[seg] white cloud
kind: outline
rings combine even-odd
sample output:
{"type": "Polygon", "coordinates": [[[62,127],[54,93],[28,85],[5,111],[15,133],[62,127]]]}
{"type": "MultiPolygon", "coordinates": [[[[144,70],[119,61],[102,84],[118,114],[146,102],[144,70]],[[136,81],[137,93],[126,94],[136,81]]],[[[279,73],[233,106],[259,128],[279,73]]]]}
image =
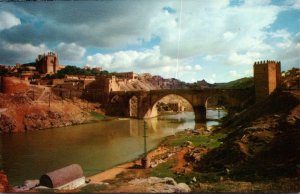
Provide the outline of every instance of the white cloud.
{"type": "Polygon", "coordinates": [[[276,53],[278,53],[278,54],[275,59],[278,60],[279,60],[283,63],[281,64],[287,67],[282,67],[282,69],[294,67],[299,67],[300,63],[299,65],[300,57],[299,58],[300,49],[300,33],[297,33],[293,38],[291,37],[286,40],[287,43],[285,47],[282,47],[278,48],[276,53]]]}
{"type": "Polygon", "coordinates": [[[253,76],[253,69],[249,69],[244,71],[244,76],[250,77],[248,76],[253,76]]]}
{"type": "Polygon", "coordinates": [[[202,67],[198,64],[197,64],[194,66],[195,70],[200,71],[198,70],[202,70],[202,67]]]}
{"type": "Polygon", "coordinates": [[[62,42],[60,43],[59,43],[56,49],[56,50],[59,55],[60,59],[65,60],[73,61],[77,61],[81,59],[84,55],[86,51],[86,49],[85,48],[80,46],[75,43],[71,43],[69,44],[62,42]]]}
{"type": "Polygon", "coordinates": [[[116,71],[120,72],[123,71],[134,71],[140,73],[147,72],[156,75],[160,75],[166,77],[175,77],[179,74],[179,78],[191,81],[191,77],[185,77],[191,74],[195,74],[203,68],[198,64],[193,65],[184,60],[180,60],[180,62],[177,69],[177,59],[162,55],[158,46],[156,46],[151,49],[149,49],[142,51],[135,51],[131,50],[125,51],[119,51],[114,53],[108,54],[104,54],[98,53],[94,55],[87,56],[87,65],[92,66],[99,66],[111,72],[116,71]]]}
{"type": "Polygon", "coordinates": [[[287,48],[292,44],[291,39],[291,34],[285,29],[280,29],[278,30],[270,33],[270,37],[275,40],[277,40],[275,45],[280,48],[284,48],[283,49],[287,48]]]}
{"type": "MultiPolygon", "coordinates": [[[[160,71],[170,71],[170,69],[176,72],[176,66],[177,60],[170,57],[161,55],[159,46],[156,46],[151,49],[149,49],[142,51],[135,51],[131,50],[125,51],[119,51],[114,53],[108,54],[104,54],[98,53],[94,55],[87,56],[87,64],[92,65],[101,66],[105,69],[112,71],[123,71],[143,69],[153,69],[158,72],[160,71]]],[[[191,67],[182,65],[185,70],[191,69],[191,67]]]]}
{"type": "Polygon", "coordinates": [[[257,52],[247,52],[244,54],[240,54],[236,52],[231,52],[228,57],[227,64],[234,65],[250,65],[254,63],[254,61],[260,60],[261,54],[257,52]]]}
{"type": "Polygon", "coordinates": [[[47,48],[45,44],[41,44],[37,46],[35,46],[31,44],[27,43],[28,44],[12,44],[6,43],[4,47],[6,51],[7,50],[12,51],[18,53],[25,53],[22,55],[31,55],[33,53],[38,53],[45,52],[47,48]]]}
{"type": "Polygon", "coordinates": [[[291,35],[286,29],[280,29],[274,32],[271,32],[270,34],[272,38],[277,38],[288,39],[292,36],[291,35]]]}
{"type": "Polygon", "coordinates": [[[241,75],[235,70],[230,70],[229,73],[231,77],[236,78],[241,77],[241,75]]]}
{"type": "Polygon", "coordinates": [[[300,0],[287,0],[286,3],[286,4],[292,8],[293,9],[300,10],[300,0]]]}
{"type": "Polygon", "coordinates": [[[229,32],[225,32],[223,35],[223,37],[225,41],[229,41],[233,39],[236,35],[236,33],[229,32]]]}
{"type": "Polygon", "coordinates": [[[204,57],[204,60],[209,61],[210,61],[214,58],[210,55],[208,55],[204,57]]]}
{"type": "Polygon", "coordinates": [[[264,52],[271,50],[273,48],[264,41],[267,36],[266,29],[276,20],[281,8],[271,5],[269,5],[270,1],[247,1],[239,6],[230,7],[228,1],[223,1],[222,6],[210,6],[217,3],[214,1],[211,3],[207,1],[183,1],[182,16],[182,21],[181,30],[178,21],[179,4],[173,3],[173,7],[177,10],[177,14],[167,14],[162,12],[152,19],[150,25],[152,30],[155,35],[159,36],[161,40],[160,44],[162,54],[177,58],[177,42],[180,38],[180,47],[179,58],[193,57],[199,54],[205,56],[205,60],[209,60],[214,56],[219,55],[228,56],[229,53],[264,52]],[[179,29],[181,32],[181,37],[179,37],[179,29]]]}
{"type": "Polygon", "coordinates": [[[6,64],[11,64],[29,62],[33,62],[37,56],[39,54],[44,53],[49,50],[45,44],[35,45],[29,44],[31,43],[21,44],[17,43],[13,44],[7,42],[1,41],[0,42],[0,58],[5,59],[3,62],[6,64]]]}
{"type": "Polygon", "coordinates": [[[1,11],[0,14],[0,31],[6,29],[8,29],[14,26],[20,25],[21,23],[20,19],[15,16],[14,15],[10,13],[5,11],[1,11]]]}

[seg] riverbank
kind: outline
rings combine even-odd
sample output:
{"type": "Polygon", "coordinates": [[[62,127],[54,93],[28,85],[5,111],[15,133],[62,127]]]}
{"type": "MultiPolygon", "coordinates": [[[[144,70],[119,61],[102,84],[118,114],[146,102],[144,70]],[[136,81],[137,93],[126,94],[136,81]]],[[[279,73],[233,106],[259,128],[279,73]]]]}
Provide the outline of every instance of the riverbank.
{"type": "Polygon", "coordinates": [[[43,90],[42,87],[40,93],[36,92],[34,100],[27,93],[13,94],[4,94],[0,93],[0,133],[14,133],[60,127],[82,124],[91,122],[98,119],[99,115],[90,113],[102,113],[98,103],[91,103],[77,98],[71,99],[63,99],[53,94],[52,93],[51,100],[44,94],[46,90],[51,90],[47,88],[43,90]]]}
{"type": "MultiPolygon", "coordinates": [[[[195,171],[194,166],[192,161],[188,159],[189,157],[199,161],[210,151],[222,144],[221,139],[225,137],[225,135],[220,133],[212,135],[206,134],[206,137],[214,136],[215,141],[204,138],[202,139],[201,143],[197,140],[200,136],[192,131],[187,129],[186,131],[178,133],[174,136],[169,137],[156,149],[149,153],[148,158],[151,158],[150,168],[145,169],[141,167],[141,159],[123,164],[90,177],[89,176],[90,182],[87,186],[75,191],[94,192],[149,192],[151,189],[148,184],[141,185],[134,182],[138,181],[147,180],[153,177],[163,178],[168,177],[178,182],[185,183],[195,192],[264,192],[268,191],[285,192],[299,191],[299,184],[300,179],[296,177],[284,177],[274,180],[258,180],[260,179],[249,181],[232,179],[227,175],[223,173],[207,173],[195,171]],[[193,141],[183,141],[184,137],[193,141]]],[[[157,192],[165,192],[163,185],[157,192]]]]}
{"type": "MultiPolygon", "coordinates": [[[[184,131],[176,133],[175,135],[169,136],[155,149],[151,151],[147,154],[148,168],[143,168],[142,162],[142,158],[126,163],[117,166],[95,175],[88,177],[90,181],[89,185],[79,191],[92,192],[149,192],[150,188],[146,188],[149,181],[145,181],[145,185],[141,186],[139,181],[144,180],[153,179],[150,177],[157,177],[163,179],[168,174],[168,179],[174,180],[175,182],[182,183],[186,183],[186,180],[182,179],[185,175],[192,172],[192,167],[185,159],[186,154],[190,152],[192,149],[202,144],[208,147],[201,150],[200,154],[206,153],[207,151],[221,144],[218,139],[224,135],[220,134],[210,135],[210,132],[203,129],[197,130],[186,129],[184,131]],[[169,166],[172,162],[172,168],[165,169],[165,165],[169,166]],[[133,184],[138,180],[139,184],[133,184]],[[181,177],[181,180],[176,178],[181,177]],[[212,139],[208,138],[212,136],[212,139]]],[[[168,183],[165,185],[161,185],[156,192],[166,192],[165,188],[168,183]]]]}

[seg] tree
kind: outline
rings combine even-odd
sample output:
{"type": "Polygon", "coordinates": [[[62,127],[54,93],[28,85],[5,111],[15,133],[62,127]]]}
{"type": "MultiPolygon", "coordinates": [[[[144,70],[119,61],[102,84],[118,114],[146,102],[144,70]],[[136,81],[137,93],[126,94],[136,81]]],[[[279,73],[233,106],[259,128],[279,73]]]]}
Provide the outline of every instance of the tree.
{"type": "Polygon", "coordinates": [[[107,71],[100,71],[100,70],[96,68],[88,69],[83,69],[79,67],[73,66],[66,66],[66,67],[60,70],[55,74],[54,73],[53,78],[64,78],[66,74],[67,75],[82,75],[89,76],[94,75],[94,76],[102,74],[106,75],[110,73],[107,71]]]}

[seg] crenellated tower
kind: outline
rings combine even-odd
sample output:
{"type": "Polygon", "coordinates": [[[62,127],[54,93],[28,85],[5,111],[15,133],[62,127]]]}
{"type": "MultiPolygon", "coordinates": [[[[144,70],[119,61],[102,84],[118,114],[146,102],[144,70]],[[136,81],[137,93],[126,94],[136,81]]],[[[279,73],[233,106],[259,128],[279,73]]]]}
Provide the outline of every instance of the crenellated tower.
{"type": "Polygon", "coordinates": [[[281,81],[281,62],[279,61],[274,61],[266,60],[268,61],[263,61],[255,62],[253,67],[254,71],[254,80],[255,90],[256,100],[257,102],[267,98],[276,88],[280,87],[281,81]]]}

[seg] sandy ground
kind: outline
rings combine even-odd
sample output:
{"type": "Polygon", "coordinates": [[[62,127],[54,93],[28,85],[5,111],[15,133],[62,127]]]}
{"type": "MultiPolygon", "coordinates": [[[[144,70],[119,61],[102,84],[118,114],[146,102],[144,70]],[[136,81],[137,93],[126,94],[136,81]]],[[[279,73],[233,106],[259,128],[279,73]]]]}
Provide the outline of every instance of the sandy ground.
{"type": "MultiPolygon", "coordinates": [[[[90,183],[98,183],[113,179],[119,174],[126,172],[136,166],[141,166],[141,159],[137,159],[137,160],[119,165],[107,170],[87,178],[90,179],[90,183]]],[[[170,151],[170,149],[164,146],[161,146],[156,149],[148,153],[147,156],[149,158],[154,158],[158,156],[166,153],[170,151]]]]}
{"type": "Polygon", "coordinates": [[[123,172],[125,172],[131,167],[140,162],[137,160],[138,161],[130,162],[123,164],[117,166],[105,171],[89,177],[87,178],[90,179],[90,183],[98,183],[103,182],[107,180],[113,179],[119,174],[123,172]]]}

